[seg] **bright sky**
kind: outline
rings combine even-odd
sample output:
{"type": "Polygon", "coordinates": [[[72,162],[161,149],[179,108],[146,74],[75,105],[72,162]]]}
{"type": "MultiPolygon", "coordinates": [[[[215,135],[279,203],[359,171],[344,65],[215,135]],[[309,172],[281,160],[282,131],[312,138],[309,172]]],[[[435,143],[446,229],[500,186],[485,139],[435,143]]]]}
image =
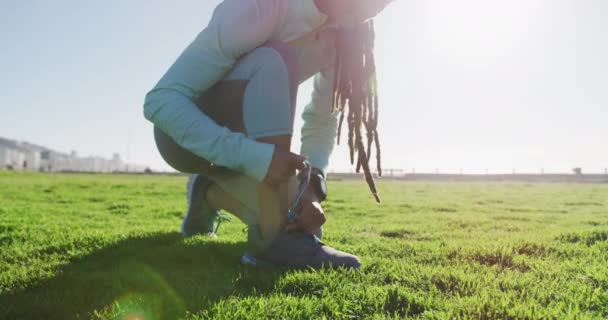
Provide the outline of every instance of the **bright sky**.
{"type": "MultiPolygon", "coordinates": [[[[416,0],[399,0],[377,19],[377,58],[382,105],[380,127],[385,168],[403,168],[416,171],[467,172],[511,172],[514,167],[519,172],[568,172],[577,165],[587,172],[603,172],[608,165],[608,4],[606,0],[416,0]]],[[[142,116],[143,98],[179,54],[207,23],[217,0],[182,0],[177,3],[163,0],[51,1],[0,1],[0,136],[33,142],[63,151],[77,150],[79,154],[108,156],[119,151],[127,161],[149,165],[156,169],[168,169],[159,156],[154,145],[151,125],[142,116]]],[[[341,171],[349,170],[345,145],[334,153],[331,168],[341,171]]],[[[308,102],[311,89],[309,82],[300,89],[298,111],[308,102]]]]}

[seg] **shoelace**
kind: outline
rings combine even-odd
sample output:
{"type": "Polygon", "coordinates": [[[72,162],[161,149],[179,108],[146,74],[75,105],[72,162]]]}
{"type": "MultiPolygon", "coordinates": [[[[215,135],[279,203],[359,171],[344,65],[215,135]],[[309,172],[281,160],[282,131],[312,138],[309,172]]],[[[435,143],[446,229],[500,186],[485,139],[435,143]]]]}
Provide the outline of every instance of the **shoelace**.
{"type": "MultiPolygon", "coordinates": [[[[305,166],[306,166],[304,178],[300,182],[299,190],[288,212],[287,217],[288,222],[290,222],[299,219],[299,217],[296,212],[296,209],[298,206],[302,196],[310,183],[312,170],[312,167],[308,161],[305,161],[305,166]]],[[[304,236],[314,244],[318,244],[323,245],[321,241],[316,235],[312,234],[308,234],[304,236]]]]}
{"type": "Polygon", "coordinates": [[[311,243],[315,245],[319,245],[323,246],[324,245],[320,239],[314,234],[306,234],[305,236],[311,243]]]}
{"type": "MultiPolygon", "coordinates": [[[[296,212],[296,209],[298,206],[302,196],[308,187],[311,179],[312,167],[308,161],[305,161],[305,166],[306,166],[304,178],[300,182],[299,190],[288,212],[287,217],[287,221],[290,222],[299,219],[299,217],[296,212]]],[[[305,236],[311,243],[316,244],[324,245],[321,241],[316,235],[312,234],[306,234],[305,236]]]]}
{"type": "Polygon", "coordinates": [[[300,182],[299,189],[295,198],[291,205],[291,206],[287,214],[287,219],[288,223],[298,219],[299,218],[296,212],[296,209],[298,206],[302,196],[307,188],[310,182],[311,177],[312,167],[308,161],[305,161],[306,170],[304,178],[300,182]]]}
{"type": "Polygon", "coordinates": [[[232,221],[232,218],[227,214],[220,212],[219,212],[216,218],[217,224],[215,228],[214,233],[218,234],[217,233],[221,224],[223,221],[230,222],[232,221]]]}

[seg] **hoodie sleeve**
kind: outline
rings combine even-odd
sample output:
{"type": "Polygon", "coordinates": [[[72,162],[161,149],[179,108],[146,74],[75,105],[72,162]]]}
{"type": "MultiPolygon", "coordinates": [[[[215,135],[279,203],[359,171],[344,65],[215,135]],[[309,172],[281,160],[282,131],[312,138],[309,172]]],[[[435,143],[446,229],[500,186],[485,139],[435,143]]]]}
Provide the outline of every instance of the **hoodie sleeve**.
{"type": "Polygon", "coordinates": [[[302,117],[304,121],[301,133],[302,138],[301,153],[308,156],[312,166],[319,169],[325,174],[329,163],[329,158],[336,142],[338,121],[339,114],[331,112],[334,72],[333,68],[328,68],[315,75],[312,99],[310,103],[305,107],[302,117]]]}
{"type": "Polygon", "coordinates": [[[182,53],[154,88],[146,95],[144,105],[144,116],[172,138],[181,146],[199,156],[215,164],[241,172],[260,181],[264,179],[271,161],[274,150],[274,145],[257,142],[240,133],[233,132],[217,124],[198,109],[195,102],[198,96],[223,78],[234,65],[239,57],[268,41],[275,30],[279,28],[286,14],[286,2],[281,0],[225,0],[216,9],[209,24],[182,53]]]}

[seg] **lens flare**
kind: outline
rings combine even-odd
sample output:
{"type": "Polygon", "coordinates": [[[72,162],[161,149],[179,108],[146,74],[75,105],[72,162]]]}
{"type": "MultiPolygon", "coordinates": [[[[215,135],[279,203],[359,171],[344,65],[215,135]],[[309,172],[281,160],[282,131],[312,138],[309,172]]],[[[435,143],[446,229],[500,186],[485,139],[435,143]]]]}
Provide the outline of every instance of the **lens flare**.
{"type": "Polygon", "coordinates": [[[120,267],[120,277],[115,281],[119,281],[120,287],[124,288],[125,292],[121,295],[108,307],[111,319],[130,320],[157,320],[182,316],[186,312],[184,303],[173,288],[171,287],[161,274],[153,269],[149,266],[138,263],[125,265],[120,267]]]}

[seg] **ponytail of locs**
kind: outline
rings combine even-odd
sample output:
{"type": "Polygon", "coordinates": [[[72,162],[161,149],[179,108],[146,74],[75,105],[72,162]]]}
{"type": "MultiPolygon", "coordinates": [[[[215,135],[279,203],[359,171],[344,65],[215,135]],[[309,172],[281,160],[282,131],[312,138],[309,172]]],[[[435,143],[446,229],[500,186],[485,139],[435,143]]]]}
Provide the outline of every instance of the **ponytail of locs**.
{"type": "Polygon", "coordinates": [[[351,164],[356,166],[357,174],[362,169],[367,183],[372,194],[377,202],[381,202],[370,167],[370,162],[373,146],[375,148],[377,175],[382,176],[380,142],[377,128],[378,122],[378,91],[376,77],[376,69],[374,51],[375,34],[373,20],[369,20],[354,27],[339,30],[336,39],[336,53],[334,87],[334,92],[331,112],[341,112],[338,130],[338,144],[340,144],[340,136],[345,119],[348,126],[348,144],[351,164]],[[365,128],[365,139],[363,132],[365,128]]]}

